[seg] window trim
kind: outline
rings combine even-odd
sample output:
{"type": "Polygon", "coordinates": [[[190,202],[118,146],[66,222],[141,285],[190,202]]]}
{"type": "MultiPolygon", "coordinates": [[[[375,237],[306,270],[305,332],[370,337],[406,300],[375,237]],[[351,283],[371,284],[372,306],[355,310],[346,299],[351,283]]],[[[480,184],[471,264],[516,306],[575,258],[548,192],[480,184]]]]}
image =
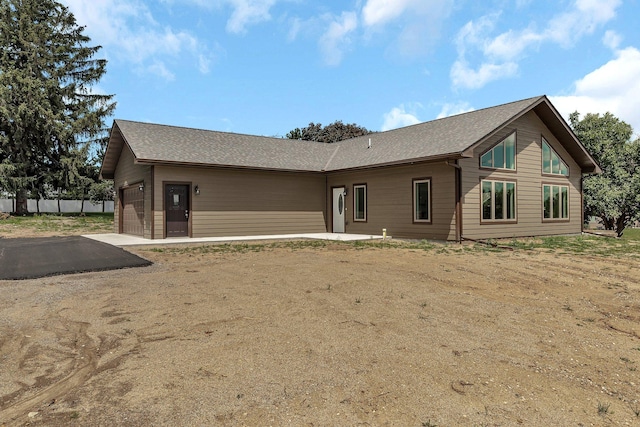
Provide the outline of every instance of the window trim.
{"type": "MultiPolygon", "coordinates": [[[[561,222],[564,223],[571,221],[571,217],[570,212],[571,212],[570,193],[570,185],[562,183],[552,182],[542,182],[541,187],[541,214],[542,222],[545,223],[561,222]],[[553,204],[553,187],[557,187],[561,188],[563,187],[567,189],[567,202],[566,217],[561,217],[553,218],[555,217],[545,218],[545,193],[544,191],[546,186],[551,187],[551,201],[553,204]]],[[[553,214],[553,205],[550,205],[551,214],[553,214]]],[[[562,201],[561,204],[562,207],[562,201]]]]}
{"type": "Polygon", "coordinates": [[[517,129],[514,130],[491,146],[491,147],[484,151],[478,158],[479,165],[479,169],[484,170],[492,170],[510,173],[516,173],[517,171],[517,134],[517,129]],[[496,167],[482,166],[482,157],[486,154],[490,152],[498,145],[502,143],[513,135],[514,137],[514,165],[513,169],[507,168],[496,167]]]}
{"type": "Polygon", "coordinates": [[[368,204],[367,195],[367,183],[362,183],[360,184],[352,184],[353,204],[353,211],[352,220],[355,222],[362,222],[367,223],[367,202],[368,204]],[[357,195],[356,190],[361,188],[365,189],[364,190],[364,207],[363,211],[364,215],[364,218],[357,218],[357,210],[356,206],[357,200],[357,195]]]}
{"type": "Polygon", "coordinates": [[[432,191],[432,177],[424,177],[422,178],[416,178],[412,179],[412,219],[414,224],[432,224],[433,219],[432,216],[432,202],[433,198],[432,191]],[[427,207],[428,219],[421,219],[417,218],[416,190],[417,184],[426,183],[428,184],[428,200],[427,207]]]}
{"type": "MultiPolygon", "coordinates": [[[[479,198],[480,220],[480,224],[518,224],[518,182],[514,179],[509,179],[481,177],[479,187],[479,198]],[[514,205],[513,209],[514,213],[514,218],[511,219],[507,218],[493,219],[495,218],[485,219],[483,215],[484,214],[483,199],[483,182],[489,182],[493,183],[498,182],[506,184],[509,183],[514,184],[514,205]]],[[[492,211],[494,217],[495,215],[495,207],[493,203],[495,189],[495,185],[492,184],[491,198],[492,202],[492,211]]],[[[503,198],[506,207],[507,192],[505,190],[503,198]]]]}
{"type": "Polygon", "coordinates": [[[541,135],[541,172],[543,176],[554,177],[560,177],[569,178],[570,176],[571,170],[568,164],[543,135],[541,135]],[[552,153],[554,153],[564,165],[567,170],[567,174],[565,175],[561,173],[545,172],[544,169],[544,146],[545,142],[548,145],[552,153]]]}

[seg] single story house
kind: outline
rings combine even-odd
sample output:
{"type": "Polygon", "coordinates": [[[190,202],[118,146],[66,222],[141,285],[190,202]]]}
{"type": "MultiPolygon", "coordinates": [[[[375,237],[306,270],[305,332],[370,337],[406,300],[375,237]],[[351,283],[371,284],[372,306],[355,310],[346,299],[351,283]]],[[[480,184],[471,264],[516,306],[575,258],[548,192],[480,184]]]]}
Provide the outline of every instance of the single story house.
{"type": "Polygon", "coordinates": [[[186,128],[121,120],[114,121],[101,170],[101,177],[114,180],[116,192],[115,211],[115,231],[156,240],[177,236],[202,237],[326,232],[380,234],[385,228],[390,236],[402,238],[452,240],[500,238],[581,233],[583,223],[582,174],[600,173],[599,167],[546,96],[539,96],[406,127],[329,144],[186,128]]]}

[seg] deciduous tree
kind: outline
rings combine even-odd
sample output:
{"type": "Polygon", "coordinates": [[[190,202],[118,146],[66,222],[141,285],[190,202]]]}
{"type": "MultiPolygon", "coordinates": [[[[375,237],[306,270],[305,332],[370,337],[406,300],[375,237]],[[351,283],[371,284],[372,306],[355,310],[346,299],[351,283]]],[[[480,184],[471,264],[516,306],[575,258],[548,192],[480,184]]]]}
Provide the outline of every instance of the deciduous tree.
{"type": "Polygon", "coordinates": [[[633,140],[633,128],[610,113],[602,115],[596,114],[587,114],[581,121],[578,113],[574,112],[570,117],[570,123],[576,135],[592,155],[604,173],[589,176],[585,178],[583,183],[584,195],[585,215],[599,217],[606,229],[616,230],[617,236],[621,236],[626,226],[631,222],[640,218],[640,139],[633,140]]]}
{"type": "Polygon", "coordinates": [[[346,124],[338,120],[324,127],[319,123],[315,123],[311,122],[307,127],[301,128],[296,128],[286,134],[286,138],[291,139],[299,139],[303,140],[330,143],[365,135],[373,133],[366,128],[353,124],[346,124]]]}

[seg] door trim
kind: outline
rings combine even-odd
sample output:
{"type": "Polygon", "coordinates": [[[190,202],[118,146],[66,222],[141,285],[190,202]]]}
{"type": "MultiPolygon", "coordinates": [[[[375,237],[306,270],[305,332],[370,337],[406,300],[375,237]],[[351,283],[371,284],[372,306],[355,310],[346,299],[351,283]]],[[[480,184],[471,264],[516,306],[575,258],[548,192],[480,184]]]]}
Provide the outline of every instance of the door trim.
{"type": "Polygon", "coordinates": [[[192,182],[180,181],[163,181],[162,184],[162,219],[163,231],[162,238],[165,239],[167,238],[167,225],[166,221],[167,217],[166,212],[166,186],[171,185],[187,185],[188,203],[189,217],[187,222],[188,224],[188,228],[187,237],[192,239],[192,200],[193,198],[191,194],[192,190],[192,182]]]}

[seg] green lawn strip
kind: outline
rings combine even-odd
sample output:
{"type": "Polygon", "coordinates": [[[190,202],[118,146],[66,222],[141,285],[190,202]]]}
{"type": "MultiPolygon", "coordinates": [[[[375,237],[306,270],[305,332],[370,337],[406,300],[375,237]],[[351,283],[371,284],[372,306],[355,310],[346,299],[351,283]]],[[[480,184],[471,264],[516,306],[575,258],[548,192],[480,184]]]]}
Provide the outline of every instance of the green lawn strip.
{"type": "Polygon", "coordinates": [[[238,253],[257,252],[278,249],[298,250],[311,249],[333,249],[340,248],[360,250],[367,249],[389,250],[398,249],[416,251],[427,251],[441,254],[484,253],[501,252],[511,249],[515,251],[541,251],[562,254],[599,256],[640,257],[640,233],[634,230],[631,234],[620,239],[588,235],[574,236],[553,236],[537,238],[494,240],[482,243],[466,243],[462,245],[450,242],[419,241],[394,239],[386,240],[366,240],[349,242],[343,241],[301,240],[249,243],[215,243],[207,244],[153,247],[144,250],[162,253],[205,254],[210,253],[238,253]]]}
{"type": "Polygon", "coordinates": [[[6,219],[0,221],[0,230],[9,232],[13,229],[23,228],[28,229],[32,229],[38,232],[71,232],[76,231],[80,234],[89,233],[102,232],[106,233],[113,232],[113,213],[87,213],[83,215],[76,214],[33,214],[22,216],[12,216],[6,219]]]}

